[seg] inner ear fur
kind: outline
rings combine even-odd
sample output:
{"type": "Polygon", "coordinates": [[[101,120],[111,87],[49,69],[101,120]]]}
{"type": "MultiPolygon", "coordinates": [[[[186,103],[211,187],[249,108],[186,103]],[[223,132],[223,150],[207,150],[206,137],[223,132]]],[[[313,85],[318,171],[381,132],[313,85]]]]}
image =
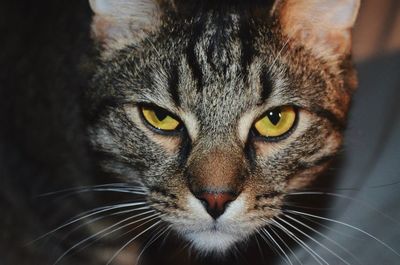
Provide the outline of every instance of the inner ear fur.
{"type": "Polygon", "coordinates": [[[139,41],[145,37],[150,33],[156,31],[160,25],[161,13],[161,0],[89,0],[91,8],[94,13],[92,24],[92,36],[97,43],[99,43],[102,48],[103,53],[107,54],[115,50],[121,49],[127,45],[139,41]]]}
{"type": "Polygon", "coordinates": [[[278,19],[284,34],[290,38],[301,44],[313,52],[317,56],[326,58],[342,56],[350,53],[351,49],[351,30],[354,25],[358,12],[360,4],[360,0],[277,0],[272,12],[278,19]]]}

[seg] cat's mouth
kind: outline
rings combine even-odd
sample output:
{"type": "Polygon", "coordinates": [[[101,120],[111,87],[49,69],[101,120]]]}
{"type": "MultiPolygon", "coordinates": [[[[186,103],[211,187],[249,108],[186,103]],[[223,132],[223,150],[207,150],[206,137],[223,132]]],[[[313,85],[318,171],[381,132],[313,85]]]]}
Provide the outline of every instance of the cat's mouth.
{"type": "MultiPolygon", "coordinates": [[[[261,208],[266,204],[271,204],[278,205],[281,198],[280,193],[272,194],[275,196],[259,196],[260,198],[252,196],[247,192],[243,192],[233,200],[228,203],[223,211],[218,215],[213,215],[203,202],[199,198],[188,192],[186,196],[174,202],[182,207],[164,207],[165,203],[161,204],[155,199],[152,207],[159,206],[158,210],[163,212],[163,220],[170,224],[174,231],[183,238],[189,241],[190,245],[197,250],[204,253],[225,253],[236,244],[247,240],[260,229],[268,224],[269,220],[275,216],[279,215],[279,210],[269,207],[261,208]]],[[[220,197],[216,196],[217,200],[220,197]]]]}
{"type": "Polygon", "coordinates": [[[231,204],[220,218],[214,219],[206,212],[200,202],[195,199],[189,201],[192,210],[188,218],[181,218],[179,221],[175,220],[174,230],[178,232],[182,237],[189,241],[194,248],[205,253],[220,253],[222,254],[228,250],[235,244],[245,240],[251,236],[260,227],[266,224],[260,219],[257,220],[246,218],[245,211],[245,201],[240,197],[231,204]]]}

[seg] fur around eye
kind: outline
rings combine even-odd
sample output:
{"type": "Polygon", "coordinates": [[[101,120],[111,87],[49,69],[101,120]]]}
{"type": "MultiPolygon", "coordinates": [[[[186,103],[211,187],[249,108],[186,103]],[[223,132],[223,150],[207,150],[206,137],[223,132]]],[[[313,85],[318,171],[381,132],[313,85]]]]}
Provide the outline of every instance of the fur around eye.
{"type": "Polygon", "coordinates": [[[254,127],[255,131],[262,137],[271,138],[279,137],[289,132],[294,125],[297,117],[296,109],[292,106],[281,106],[283,107],[278,107],[267,111],[260,119],[255,122],[254,127]]]}
{"type": "Polygon", "coordinates": [[[141,106],[140,111],[142,115],[145,122],[149,125],[158,130],[165,132],[171,132],[175,131],[180,127],[181,123],[181,122],[174,118],[172,114],[162,108],[145,106],[141,106]]]}

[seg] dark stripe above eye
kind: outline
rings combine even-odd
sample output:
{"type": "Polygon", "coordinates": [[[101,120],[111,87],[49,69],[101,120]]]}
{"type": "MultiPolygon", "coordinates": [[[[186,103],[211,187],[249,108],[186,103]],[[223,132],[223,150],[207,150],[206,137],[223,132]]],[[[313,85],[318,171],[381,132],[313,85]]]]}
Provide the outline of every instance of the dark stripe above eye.
{"type": "Polygon", "coordinates": [[[336,156],[335,154],[331,154],[321,157],[314,161],[307,163],[299,163],[298,168],[298,170],[304,170],[309,169],[313,167],[320,166],[333,160],[337,157],[336,156]]]}
{"type": "Polygon", "coordinates": [[[260,76],[260,83],[261,87],[260,98],[260,102],[261,104],[265,102],[268,98],[270,95],[272,91],[273,84],[269,74],[267,70],[265,68],[261,71],[260,76]]]}
{"type": "Polygon", "coordinates": [[[344,121],[340,119],[332,112],[328,110],[323,108],[317,107],[312,110],[315,114],[321,117],[326,119],[331,123],[333,127],[339,130],[341,130],[345,129],[346,125],[345,121],[344,121]]]}
{"type": "Polygon", "coordinates": [[[252,42],[252,37],[251,28],[248,21],[246,21],[242,16],[242,20],[240,24],[239,37],[241,44],[242,49],[241,56],[241,63],[243,71],[243,76],[247,76],[248,74],[248,70],[253,59],[255,52],[252,42]]]}
{"type": "Polygon", "coordinates": [[[204,21],[203,23],[202,18],[201,17],[199,21],[195,22],[192,33],[189,39],[188,45],[186,51],[187,62],[192,74],[194,79],[196,80],[197,86],[197,91],[202,91],[203,83],[203,73],[200,65],[197,58],[195,51],[196,44],[198,39],[201,35],[202,29],[203,31],[203,27],[204,21]]]}
{"type": "Polygon", "coordinates": [[[168,82],[168,88],[172,99],[177,107],[179,107],[181,104],[178,87],[179,87],[179,79],[180,79],[178,66],[174,64],[171,69],[171,70],[168,82]]]}

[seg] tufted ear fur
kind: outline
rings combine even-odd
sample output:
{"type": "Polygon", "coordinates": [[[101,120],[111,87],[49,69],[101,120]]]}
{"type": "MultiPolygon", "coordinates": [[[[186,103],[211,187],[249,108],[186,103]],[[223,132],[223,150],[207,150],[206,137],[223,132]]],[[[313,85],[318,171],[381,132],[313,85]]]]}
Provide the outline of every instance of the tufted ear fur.
{"type": "Polygon", "coordinates": [[[327,59],[345,55],[349,53],[351,49],[351,30],[355,22],[358,12],[360,4],[360,0],[277,0],[272,12],[277,16],[285,34],[299,42],[312,51],[316,55],[327,59]]]}
{"type": "Polygon", "coordinates": [[[92,9],[94,13],[92,25],[92,33],[95,40],[101,44],[104,49],[104,52],[108,53],[124,47],[128,44],[136,42],[146,36],[148,33],[156,30],[160,24],[160,19],[161,13],[159,3],[155,0],[89,0],[92,9]]]}

